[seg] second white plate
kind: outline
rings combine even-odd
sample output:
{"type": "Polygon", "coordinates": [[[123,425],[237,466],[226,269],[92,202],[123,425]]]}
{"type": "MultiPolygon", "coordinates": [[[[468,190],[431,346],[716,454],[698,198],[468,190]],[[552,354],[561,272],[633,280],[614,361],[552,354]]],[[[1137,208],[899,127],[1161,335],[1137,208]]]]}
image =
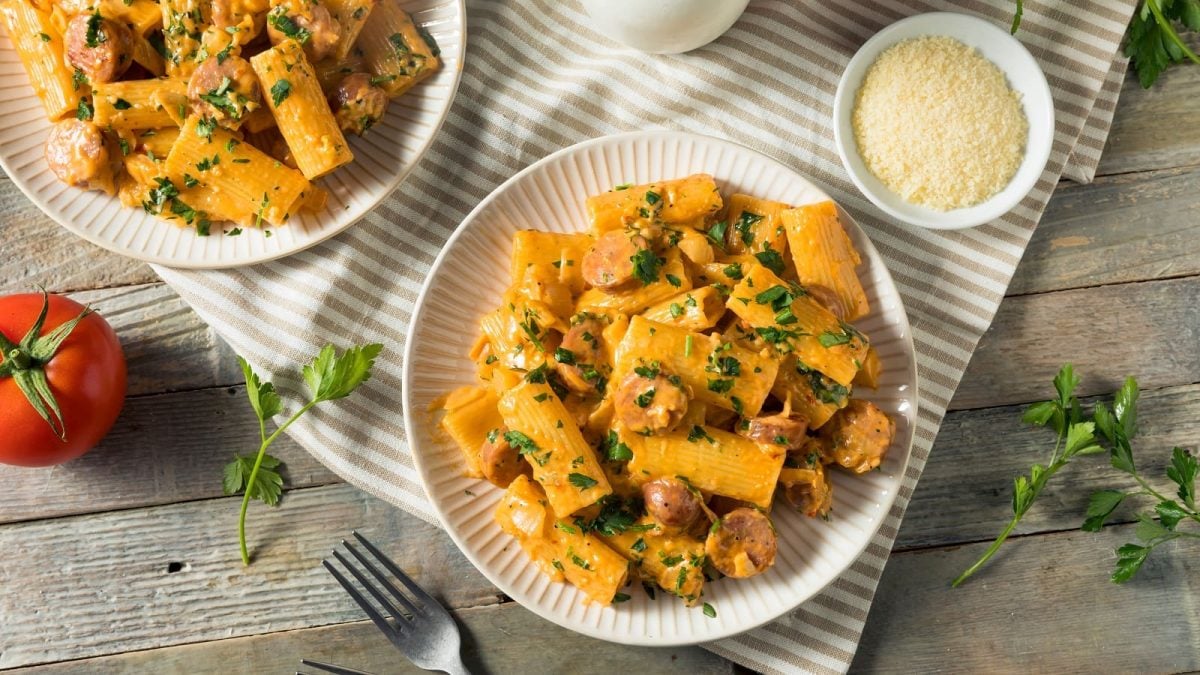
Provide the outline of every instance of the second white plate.
{"type": "Polygon", "coordinates": [[[880,470],[856,477],[833,471],[834,509],[829,523],[778,507],[772,514],[780,537],[776,565],[767,572],[748,580],[723,579],[706,585],[703,598],[717,610],[714,619],[662,592],[654,601],[635,588],[630,601],[607,607],[584,604],[584,595],[573,586],[551,582],[529,561],[520,547],[493,522],[492,513],[502,491],[482,480],[465,478],[462,454],[443,434],[437,433],[430,408],[436,399],[458,386],[475,383],[474,365],[467,356],[483,313],[498,305],[509,281],[509,263],[513,235],[524,228],[573,233],[587,228],[585,198],[623,183],[643,183],[703,172],[713,174],[724,195],[740,192],[799,205],[830,198],[802,176],[774,160],[730,141],[677,132],[640,132],[599,138],[556,152],[511,178],[481,203],[458,228],[436,260],[414,313],[406,351],[403,391],[407,435],[425,488],[448,533],[472,563],[505,593],[539,615],[588,636],[623,643],[656,646],[702,643],[742,632],[783,615],[817,593],[850,566],[880,526],[896,496],[909,455],[916,418],[916,366],[908,321],[899,295],[876,249],[845,212],[842,219],[865,262],[858,268],[873,311],[856,325],[869,336],[885,367],[879,391],[855,393],[878,404],[897,421],[896,439],[880,470]]]}

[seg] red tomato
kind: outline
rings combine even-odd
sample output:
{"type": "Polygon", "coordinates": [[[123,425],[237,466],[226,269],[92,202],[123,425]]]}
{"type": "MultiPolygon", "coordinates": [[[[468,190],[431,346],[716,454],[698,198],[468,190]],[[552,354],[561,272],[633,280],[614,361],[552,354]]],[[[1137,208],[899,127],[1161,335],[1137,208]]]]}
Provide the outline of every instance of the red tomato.
{"type": "MultiPolygon", "coordinates": [[[[49,466],[76,458],[95,446],[111,428],[123,405],[126,387],[126,364],[117,335],[100,315],[92,312],[80,321],[56,350],[44,363],[30,362],[27,354],[13,355],[0,348],[0,366],[42,369],[62,415],[62,429],[66,439],[61,439],[52,425],[42,418],[19,387],[15,377],[0,370],[0,457],[0,463],[24,466],[49,466]]],[[[34,323],[46,299],[42,294],[18,294],[0,298],[0,331],[15,346],[34,323]]],[[[43,337],[59,326],[77,317],[85,308],[77,302],[61,296],[50,295],[48,312],[39,335],[43,337]]]]}

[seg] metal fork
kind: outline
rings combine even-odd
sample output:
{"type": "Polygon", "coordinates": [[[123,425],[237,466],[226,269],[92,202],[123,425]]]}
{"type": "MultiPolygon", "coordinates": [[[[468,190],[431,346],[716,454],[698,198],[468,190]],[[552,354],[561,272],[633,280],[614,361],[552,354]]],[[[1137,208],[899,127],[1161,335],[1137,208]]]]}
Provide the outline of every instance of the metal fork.
{"type": "Polygon", "coordinates": [[[386,617],[326,558],[323,565],[393,644],[415,665],[426,670],[440,670],[453,675],[470,675],[460,657],[461,639],[457,625],[447,610],[418,585],[391,560],[355,530],[352,535],[371,556],[366,555],[351,542],[341,540],[343,545],[367,573],[366,575],[336,548],[332,554],[385,610],[386,617]],[[371,557],[389,571],[409,591],[407,596],[378,569],[371,557]]]}

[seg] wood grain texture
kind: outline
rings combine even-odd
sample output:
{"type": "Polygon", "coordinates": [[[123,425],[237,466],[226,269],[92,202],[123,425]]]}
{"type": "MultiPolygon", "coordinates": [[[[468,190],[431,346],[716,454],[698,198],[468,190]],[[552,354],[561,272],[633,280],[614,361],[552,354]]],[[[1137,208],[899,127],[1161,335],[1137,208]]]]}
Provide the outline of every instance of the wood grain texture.
{"type": "Polygon", "coordinates": [[[0,171],[0,204],[4,205],[0,242],[0,259],[3,263],[4,276],[0,280],[0,293],[27,292],[41,286],[52,292],[60,292],[155,282],[159,278],[146,264],[109,252],[76,236],[47,217],[0,171]]]}
{"type": "Polygon", "coordinates": [[[978,557],[988,544],[894,554],[886,568],[851,672],[914,673],[918,672],[1057,673],[1176,672],[1200,669],[1200,557],[1194,555],[1195,542],[1167,544],[1152,554],[1137,577],[1121,587],[1109,582],[1115,548],[1134,539],[1134,526],[1122,526],[1097,533],[1072,532],[1011,540],[989,566],[957,590],[949,582],[978,557]]]}
{"type": "MultiPolygon", "coordinates": [[[[1013,406],[950,413],[946,418],[902,524],[895,546],[897,550],[991,540],[1011,518],[1011,484],[1016,475],[1027,474],[1032,463],[1046,463],[1054,443],[1054,432],[1020,423],[1023,407],[1013,406]]],[[[1174,494],[1176,488],[1165,477],[1172,447],[1200,448],[1200,386],[1193,385],[1143,392],[1139,404],[1139,433],[1133,442],[1136,463],[1141,473],[1164,494],[1174,494]]],[[[1107,453],[1076,459],[1053,478],[1049,486],[1017,528],[1018,535],[1076,528],[1083,522],[1089,494],[1100,489],[1131,489],[1136,486],[1130,477],[1112,468],[1107,453]]],[[[1129,504],[1116,511],[1117,522],[1133,520],[1129,504]]],[[[1089,411],[1094,399],[1084,402],[1089,411]]],[[[1138,500],[1134,505],[1147,506],[1146,502],[1138,500]]],[[[1048,381],[1045,390],[1053,391],[1048,381]]]]}
{"type": "Polygon", "coordinates": [[[231,348],[184,303],[172,289],[161,283],[80,292],[68,294],[74,299],[95,309],[110,323],[119,336],[126,356],[129,376],[127,396],[236,384],[244,380],[231,348]]]}
{"type": "Polygon", "coordinates": [[[369,537],[422,585],[453,608],[498,603],[498,592],[476,571],[442,531],[346,484],[295,491],[277,509],[254,503],[247,523],[253,565],[242,567],[235,533],[239,498],[226,498],[0,526],[0,550],[6,552],[0,571],[0,617],[0,668],[82,658],[187,643],[357,621],[362,612],[319,564],[338,540],[356,529],[369,537]]]}
{"type": "Polygon", "coordinates": [[[1200,274],[1200,170],[1192,168],[1103,177],[1088,185],[1063,184],[1054,194],[1007,291],[1009,296],[1107,284],[1200,274]]]}
{"type": "MultiPolygon", "coordinates": [[[[222,467],[237,454],[250,454],[257,449],[258,425],[242,386],[130,398],[111,432],[99,446],[81,458],[58,467],[31,469],[0,465],[0,523],[159,505],[221,496],[222,467]]],[[[271,446],[270,452],[285,462],[283,473],[287,489],[343,482],[285,434],[271,446]]]]}
{"type": "MultiPolygon", "coordinates": [[[[546,649],[537,649],[536,660],[540,672],[580,675],[622,673],[652,673],[675,672],[702,675],[733,674],[733,664],[698,647],[668,648],[631,647],[605,642],[560,629],[510,601],[502,605],[471,608],[454,612],[463,636],[463,658],[466,666],[476,674],[530,672],[531,645],[544,644],[546,649]]],[[[239,673],[281,673],[295,671],[301,657],[382,674],[414,674],[427,672],[409,664],[371,623],[364,621],[323,627],[179,646],[15,670],[23,675],[53,675],[84,672],[101,675],[135,672],[153,672],[159,675],[181,675],[202,672],[228,672],[232,663],[239,673]]]]}
{"type": "Polygon", "coordinates": [[[950,407],[954,409],[977,408],[1045,399],[1047,386],[1062,363],[1073,362],[1082,377],[1079,396],[1114,392],[1127,374],[1136,374],[1142,386],[1148,389],[1200,382],[1200,286],[1200,276],[1008,298],[1002,303],[990,329],[984,334],[950,407]]]}
{"type": "MultiPolygon", "coordinates": [[[[1172,67],[1162,74],[1152,89],[1146,90],[1141,87],[1131,69],[1127,74],[1106,147],[1099,165],[1099,174],[1111,174],[1200,165],[1200,129],[1196,116],[1196,101],[1200,99],[1200,67],[1172,67]]],[[[1191,36],[1192,49],[1200,49],[1200,36],[1191,36]]]]}

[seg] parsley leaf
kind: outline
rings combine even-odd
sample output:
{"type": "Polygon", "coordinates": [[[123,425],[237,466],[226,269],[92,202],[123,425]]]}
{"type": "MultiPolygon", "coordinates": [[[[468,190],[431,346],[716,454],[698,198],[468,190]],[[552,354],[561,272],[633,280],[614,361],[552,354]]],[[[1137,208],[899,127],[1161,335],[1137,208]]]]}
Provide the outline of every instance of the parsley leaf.
{"type": "Polygon", "coordinates": [[[250,498],[259,500],[270,506],[277,506],[282,496],[283,479],[277,470],[283,464],[280,460],[268,454],[263,454],[256,472],[254,468],[257,457],[253,455],[245,456],[236,456],[234,460],[224,467],[222,484],[224,494],[232,495],[245,490],[250,498]]]}
{"type": "Polygon", "coordinates": [[[287,99],[291,92],[291,85],[289,81],[285,79],[280,79],[271,87],[270,92],[274,106],[278,107],[283,101],[287,99]]]}
{"type": "Polygon", "coordinates": [[[665,260],[659,257],[652,251],[648,249],[640,249],[630,258],[634,265],[633,274],[644,285],[648,285],[658,280],[659,276],[659,270],[665,260]]]}

